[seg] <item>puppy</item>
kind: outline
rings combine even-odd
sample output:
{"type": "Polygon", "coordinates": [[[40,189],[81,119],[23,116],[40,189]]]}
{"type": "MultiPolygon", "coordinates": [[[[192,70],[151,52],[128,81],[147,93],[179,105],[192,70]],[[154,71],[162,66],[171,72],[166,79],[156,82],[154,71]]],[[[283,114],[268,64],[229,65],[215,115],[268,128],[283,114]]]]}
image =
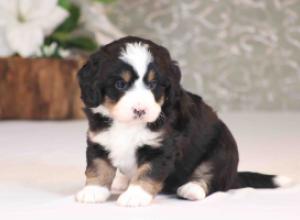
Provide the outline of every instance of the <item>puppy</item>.
{"type": "Polygon", "coordinates": [[[224,123],[218,117],[211,107],[206,104],[200,96],[190,93],[180,86],[181,72],[176,62],[172,60],[167,49],[149,40],[129,36],[113,42],[101,48],[96,53],[92,54],[87,62],[78,73],[78,77],[81,90],[81,97],[85,105],[85,111],[89,124],[89,129],[87,133],[87,150],[86,185],[76,196],[77,201],[85,203],[105,202],[110,195],[112,188],[119,191],[125,190],[118,198],[117,203],[122,206],[142,206],[150,204],[154,197],[160,192],[171,193],[176,193],[179,197],[190,200],[200,200],[215,192],[244,187],[265,188],[276,188],[283,179],[276,176],[245,172],[237,172],[238,160],[238,152],[236,143],[232,135],[224,123]]]}

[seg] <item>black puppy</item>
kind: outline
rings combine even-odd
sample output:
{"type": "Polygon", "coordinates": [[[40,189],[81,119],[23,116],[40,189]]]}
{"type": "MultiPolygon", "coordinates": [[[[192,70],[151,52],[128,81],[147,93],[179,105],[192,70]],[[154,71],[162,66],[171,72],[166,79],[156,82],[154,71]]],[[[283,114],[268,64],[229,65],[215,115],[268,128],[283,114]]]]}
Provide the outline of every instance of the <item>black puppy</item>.
{"type": "Polygon", "coordinates": [[[81,202],[103,202],[109,197],[111,188],[119,190],[125,190],[118,199],[118,204],[125,206],[140,206],[149,204],[157,193],[161,192],[176,193],[180,197],[191,200],[199,200],[214,192],[243,187],[272,188],[279,186],[278,181],[283,179],[275,176],[247,172],[237,173],[238,153],[236,142],[225,124],[219,119],[214,111],[200,97],[185,90],[180,85],[181,74],[177,63],[172,60],[167,49],[148,40],[135,37],[125,37],[103,47],[91,56],[79,72],[78,76],[81,89],[81,97],[86,107],[85,112],[89,121],[86,178],[86,186],[77,194],[76,199],[81,202]]]}

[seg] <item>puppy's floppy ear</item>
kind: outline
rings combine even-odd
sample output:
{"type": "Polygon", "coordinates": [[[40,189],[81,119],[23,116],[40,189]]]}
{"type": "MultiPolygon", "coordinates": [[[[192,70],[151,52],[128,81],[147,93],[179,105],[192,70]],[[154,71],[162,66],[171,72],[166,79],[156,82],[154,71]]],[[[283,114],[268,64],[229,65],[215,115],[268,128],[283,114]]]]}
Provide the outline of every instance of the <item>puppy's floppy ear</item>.
{"type": "Polygon", "coordinates": [[[171,61],[171,73],[173,78],[176,84],[177,82],[178,86],[180,84],[181,76],[181,71],[178,65],[177,61],[171,61]]]}
{"type": "Polygon", "coordinates": [[[176,61],[171,61],[169,69],[169,76],[170,84],[167,90],[168,98],[171,103],[174,103],[178,98],[180,94],[181,88],[180,84],[181,76],[181,72],[179,67],[176,61]]]}
{"type": "Polygon", "coordinates": [[[180,82],[181,78],[181,72],[179,67],[176,61],[172,60],[172,59],[169,52],[165,47],[156,45],[152,47],[150,51],[154,54],[154,57],[160,57],[157,61],[158,64],[168,78],[168,82],[166,86],[165,95],[166,95],[165,99],[165,103],[164,107],[166,108],[170,107],[170,110],[174,104],[175,104],[179,97],[181,92],[180,82]]]}
{"type": "Polygon", "coordinates": [[[79,70],[78,75],[79,84],[81,89],[81,98],[86,106],[89,107],[94,107],[98,106],[101,102],[102,99],[101,94],[99,82],[98,83],[95,79],[96,73],[96,69],[90,59],[83,67],[79,70]]]}

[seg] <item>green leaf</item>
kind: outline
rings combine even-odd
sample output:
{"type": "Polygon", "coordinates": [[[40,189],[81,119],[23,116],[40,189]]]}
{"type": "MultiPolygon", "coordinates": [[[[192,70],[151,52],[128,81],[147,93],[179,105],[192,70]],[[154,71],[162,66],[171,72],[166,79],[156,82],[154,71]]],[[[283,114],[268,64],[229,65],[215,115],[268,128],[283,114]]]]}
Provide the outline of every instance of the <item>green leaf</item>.
{"type": "MultiPolygon", "coordinates": [[[[50,37],[49,35],[49,40],[52,41],[53,41],[53,40],[58,42],[62,44],[63,44],[68,41],[71,37],[71,33],[61,32],[57,32],[53,33],[50,37]]],[[[46,43],[48,43],[47,41],[46,39],[46,43]]]]}
{"type": "Polygon", "coordinates": [[[64,48],[75,48],[84,50],[89,51],[93,51],[97,49],[98,45],[95,41],[88,37],[82,36],[73,37],[70,33],[61,32],[57,32],[47,38],[45,42],[45,44],[49,45],[53,42],[57,42],[58,44],[64,48]]]}
{"type": "Polygon", "coordinates": [[[65,9],[69,11],[69,10],[71,6],[70,0],[59,0],[58,3],[58,5],[65,9]]]}
{"type": "MultiPolygon", "coordinates": [[[[78,25],[80,17],[80,8],[74,4],[72,4],[70,0],[59,0],[59,5],[67,10],[68,10],[69,14],[68,18],[49,36],[46,38],[44,44],[46,45],[50,45],[54,42],[58,43],[59,47],[67,49],[70,48],[75,48],[88,51],[92,51],[97,49],[98,45],[94,40],[88,37],[82,36],[72,36],[72,32],[77,28],[78,28],[78,25]]],[[[109,0],[105,0],[103,1],[107,1],[109,0]]]]}
{"type": "Polygon", "coordinates": [[[60,0],[60,1],[64,2],[60,4],[64,5],[61,7],[66,7],[66,10],[68,10],[69,14],[68,18],[59,26],[57,28],[55,31],[56,32],[70,32],[76,29],[78,25],[80,17],[80,11],[79,7],[73,4],[69,4],[68,1],[64,0],[60,0]]]}
{"type": "Polygon", "coordinates": [[[92,51],[96,50],[98,46],[96,42],[90,38],[88,37],[73,37],[66,41],[64,46],[67,48],[75,48],[84,50],[88,51],[92,51]]]}

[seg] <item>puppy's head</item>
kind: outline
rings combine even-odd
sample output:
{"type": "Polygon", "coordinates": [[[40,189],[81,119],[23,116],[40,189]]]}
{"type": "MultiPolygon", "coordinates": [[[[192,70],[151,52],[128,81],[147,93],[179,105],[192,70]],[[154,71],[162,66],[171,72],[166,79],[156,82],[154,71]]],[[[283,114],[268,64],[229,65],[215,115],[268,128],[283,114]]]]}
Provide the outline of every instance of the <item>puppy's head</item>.
{"type": "Polygon", "coordinates": [[[164,107],[173,103],[176,95],[176,91],[180,88],[179,83],[181,75],[178,67],[171,59],[167,50],[151,41],[135,37],[126,37],[105,46],[91,56],[87,62],[80,70],[78,76],[81,89],[81,97],[87,108],[91,108],[94,113],[100,113],[115,120],[122,122],[139,122],[150,123],[155,121],[159,116],[164,107]]]}

